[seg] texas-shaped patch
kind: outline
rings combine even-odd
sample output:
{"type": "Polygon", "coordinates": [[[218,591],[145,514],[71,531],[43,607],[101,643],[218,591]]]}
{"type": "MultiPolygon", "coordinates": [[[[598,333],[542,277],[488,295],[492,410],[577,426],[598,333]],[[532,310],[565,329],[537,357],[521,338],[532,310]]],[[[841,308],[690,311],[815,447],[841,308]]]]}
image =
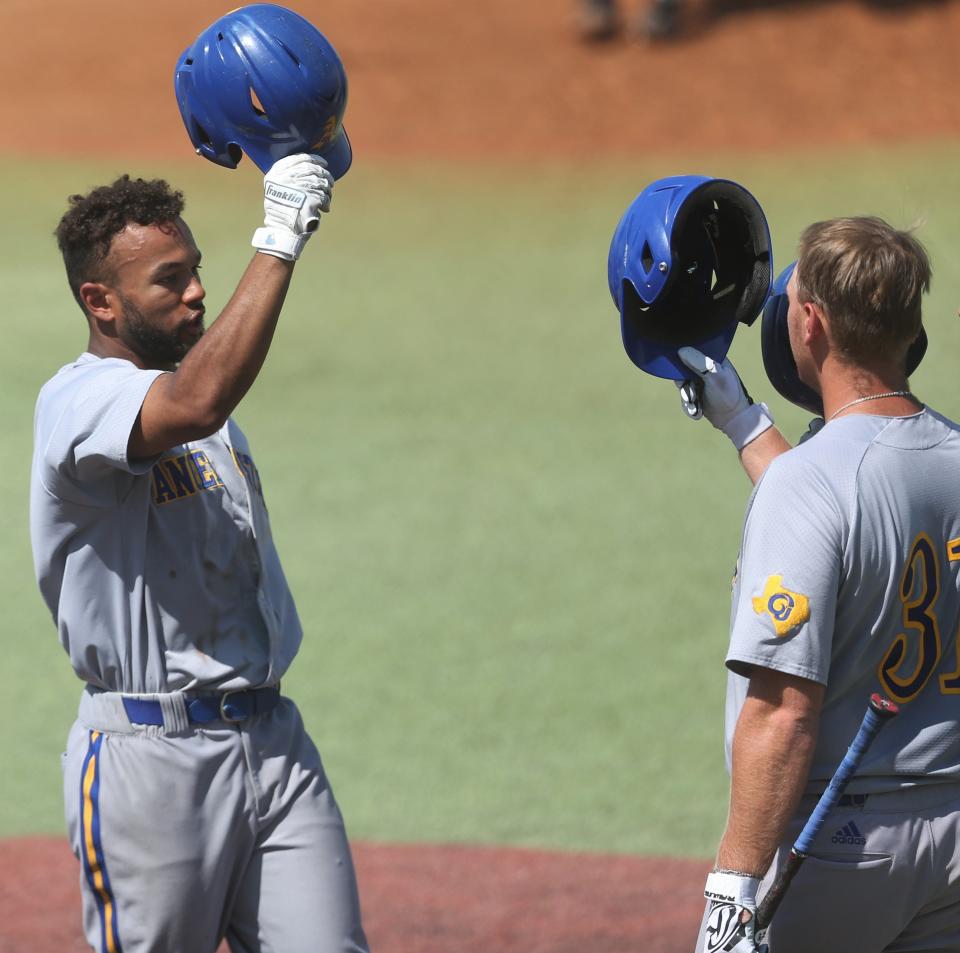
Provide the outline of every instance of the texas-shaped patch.
{"type": "Polygon", "coordinates": [[[777,636],[784,636],[797,627],[809,620],[810,614],[808,597],[784,587],[782,575],[772,575],[767,580],[761,595],[752,599],[754,611],[761,615],[766,613],[772,621],[777,636]]]}

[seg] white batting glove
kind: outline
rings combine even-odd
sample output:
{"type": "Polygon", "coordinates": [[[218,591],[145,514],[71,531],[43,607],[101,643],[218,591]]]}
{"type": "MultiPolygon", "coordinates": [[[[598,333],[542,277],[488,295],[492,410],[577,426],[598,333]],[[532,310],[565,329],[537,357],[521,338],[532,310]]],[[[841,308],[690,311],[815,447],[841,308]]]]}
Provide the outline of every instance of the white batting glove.
{"type": "Polygon", "coordinates": [[[696,376],[689,380],[677,382],[683,408],[691,419],[707,418],[714,427],[724,433],[732,442],[738,451],[772,426],[774,421],[766,404],[753,402],[731,362],[725,359],[719,363],[692,347],[681,347],[677,352],[680,359],[696,376]]]}
{"type": "Polygon", "coordinates": [[[708,903],[702,946],[703,953],[719,953],[724,950],[733,953],[756,953],[767,950],[765,946],[758,945],[755,939],[757,896],[760,879],[740,872],[715,870],[708,875],[704,891],[704,895],[708,903]]]}
{"type": "Polygon", "coordinates": [[[290,156],[277,161],[264,176],[264,227],[255,230],[251,244],[260,251],[291,261],[296,261],[307,241],[319,224],[321,214],[330,210],[334,180],[321,157],[304,153],[290,156]]]}

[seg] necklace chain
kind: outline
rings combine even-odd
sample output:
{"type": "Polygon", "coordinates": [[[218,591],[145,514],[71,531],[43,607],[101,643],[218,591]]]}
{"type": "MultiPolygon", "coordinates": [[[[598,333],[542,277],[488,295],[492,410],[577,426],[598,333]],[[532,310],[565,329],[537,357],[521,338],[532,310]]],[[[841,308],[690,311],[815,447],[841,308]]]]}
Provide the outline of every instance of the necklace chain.
{"type": "Polygon", "coordinates": [[[856,405],[869,401],[886,398],[901,397],[914,397],[909,391],[893,391],[873,395],[863,396],[853,400],[843,405],[831,414],[827,421],[830,422],[842,412],[856,405]]]}

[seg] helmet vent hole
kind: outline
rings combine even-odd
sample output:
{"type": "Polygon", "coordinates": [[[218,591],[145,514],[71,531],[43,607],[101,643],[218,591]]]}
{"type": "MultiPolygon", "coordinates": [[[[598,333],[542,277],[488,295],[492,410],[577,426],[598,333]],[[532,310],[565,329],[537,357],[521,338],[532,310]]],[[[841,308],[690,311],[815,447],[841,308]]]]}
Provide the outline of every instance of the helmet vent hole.
{"type": "Polygon", "coordinates": [[[266,112],[253,87],[250,87],[249,91],[251,103],[255,113],[261,117],[266,117],[266,112]]]}
{"type": "Polygon", "coordinates": [[[217,40],[219,41],[223,41],[224,37],[222,32],[218,32],[217,35],[217,40]]]}
{"type": "Polygon", "coordinates": [[[191,58],[186,58],[184,62],[185,62],[185,65],[190,66],[194,65],[193,64],[193,59],[191,58]]]}
{"type": "Polygon", "coordinates": [[[649,245],[645,240],[641,253],[641,264],[644,272],[648,273],[652,270],[654,262],[653,256],[649,245]]]}
{"type": "Polygon", "coordinates": [[[229,143],[227,146],[227,151],[230,158],[236,166],[241,161],[243,154],[242,149],[235,143],[229,143]]]}
{"type": "Polygon", "coordinates": [[[203,145],[211,145],[212,141],[205,128],[195,121],[194,121],[193,126],[195,134],[195,138],[203,145]]]}

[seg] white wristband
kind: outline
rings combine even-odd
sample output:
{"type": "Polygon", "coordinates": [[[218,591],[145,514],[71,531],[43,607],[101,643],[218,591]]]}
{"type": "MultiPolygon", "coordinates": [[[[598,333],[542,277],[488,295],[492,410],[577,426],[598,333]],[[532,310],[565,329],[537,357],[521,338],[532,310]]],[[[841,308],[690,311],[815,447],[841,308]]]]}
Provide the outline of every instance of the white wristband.
{"type": "Polygon", "coordinates": [[[260,251],[289,261],[296,261],[310,236],[310,233],[296,235],[286,229],[261,227],[254,232],[251,245],[260,251]]]}
{"type": "Polygon", "coordinates": [[[773,426],[774,422],[772,415],[765,403],[754,403],[749,405],[729,421],[723,429],[724,434],[731,440],[738,451],[773,426]]]}
{"type": "Polygon", "coordinates": [[[751,910],[756,909],[756,897],[760,882],[759,878],[727,871],[712,871],[707,878],[704,890],[704,896],[707,900],[731,904],[751,910]]]}

